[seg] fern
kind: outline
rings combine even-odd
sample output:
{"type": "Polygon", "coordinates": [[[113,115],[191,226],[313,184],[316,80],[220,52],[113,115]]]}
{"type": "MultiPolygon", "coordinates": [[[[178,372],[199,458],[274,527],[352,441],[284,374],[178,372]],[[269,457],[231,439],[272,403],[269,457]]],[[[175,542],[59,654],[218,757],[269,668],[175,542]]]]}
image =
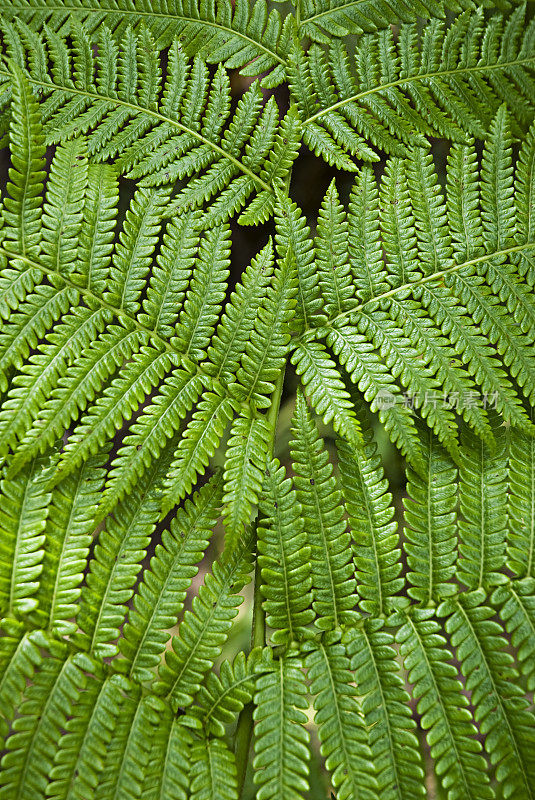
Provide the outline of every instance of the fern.
{"type": "Polygon", "coordinates": [[[265,0],[80,3],[8,0],[0,12],[0,139],[7,164],[0,205],[0,790],[5,800],[223,800],[270,799],[407,800],[434,792],[448,800],[529,799],[535,795],[535,465],[533,405],[535,394],[535,122],[535,25],[532,4],[496,0],[301,0],[277,6],[265,0]],[[250,226],[251,254],[242,253],[242,226],[250,226]]]}

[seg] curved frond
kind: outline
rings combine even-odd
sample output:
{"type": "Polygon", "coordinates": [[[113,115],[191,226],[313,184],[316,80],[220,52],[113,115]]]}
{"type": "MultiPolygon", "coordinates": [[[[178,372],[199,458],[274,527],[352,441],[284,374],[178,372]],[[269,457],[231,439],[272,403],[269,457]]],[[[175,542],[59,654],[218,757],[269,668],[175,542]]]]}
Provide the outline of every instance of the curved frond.
{"type": "Polygon", "coordinates": [[[249,537],[241,540],[238,546],[226,552],[223,558],[213,564],[212,572],[207,574],[203,585],[194,599],[191,610],[186,611],[177,635],[172,638],[172,649],[167,650],[165,662],[159,668],[159,680],[154,685],[155,691],[166,696],[174,709],[192,704],[193,697],[199,690],[202,679],[220,653],[228,635],[233,620],[243,599],[239,593],[248,580],[250,569],[249,537]]]}

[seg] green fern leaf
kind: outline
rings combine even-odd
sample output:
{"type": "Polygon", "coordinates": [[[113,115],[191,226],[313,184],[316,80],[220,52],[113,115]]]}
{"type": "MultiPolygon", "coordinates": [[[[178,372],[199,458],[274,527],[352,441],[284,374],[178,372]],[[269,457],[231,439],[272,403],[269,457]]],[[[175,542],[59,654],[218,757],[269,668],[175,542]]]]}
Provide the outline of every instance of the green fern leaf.
{"type": "Polygon", "coordinates": [[[213,738],[194,743],[191,749],[191,800],[238,800],[237,776],[234,755],[223,740],[219,738],[213,738]]]}
{"type": "Polygon", "coordinates": [[[254,328],[245,346],[245,351],[242,356],[241,365],[236,374],[239,387],[237,395],[253,402],[258,409],[269,408],[271,403],[270,396],[274,392],[276,382],[284,366],[289,348],[290,338],[288,323],[292,317],[295,306],[294,298],[297,290],[297,280],[295,264],[291,258],[287,257],[276,267],[271,286],[267,290],[266,299],[256,315],[254,328]]]}
{"type": "Polygon", "coordinates": [[[44,531],[45,539],[45,551],[36,599],[38,606],[38,614],[42,627],[47,629],[51,634],[62,635],[75,633],[77,626],[72,620],[77,616],[82,583],[87,563],[94,524],[95,510],[104,478],[104,465],[107,453],[100,453],[88,459],[78,473],[70,476],[53,490],[51,495],[45,494],[42,501],[49,503],[49,512],[44,531]]]}
{"type": "Polygon", "coordinates": [[[286,478],[284,469],[275,458],[267,466],[260,508],[262,515],[258,527],[258,559],[262,578],[261,591],[265,598],[263,607],[267,615],[267,622],[274,630],[272,642],[290,644],[307,636],[306,627],[315,616],[311,608],[311,590],[310,548],[306,543],[301,510],[290,479],[286,478]]]}
{"type": "Polygon", "coordinates": [[[411,584],[407,594],[425,606],[430,606],[444,598],[456,593],[457,587],[452,580],[455,573],[457,555],[456,486],[457,469],[431,432],[422,430],[421,435],[422,456],[425,460],[425,468],[421,474],[409,469],[407,489],[408,498],[404,500],[405,516],[405,550],[410,571],[407,576],[411,584]]]}
{"type": "Polygon", "coordinates": [[[361,598],[360,607],[367,613],[383,615],[391,611],[402,601],[397,595],[405,582],[399,575],[401,571],[396,523],[392,519],[395,511],[391,504],[392,496],[386,491],[388,486],[371,432],[367,427],[363,429],[364,446],[356,449],[347,443],[339,440],[337,444],[342,491],[352,533],[358,592],[361,598]]]}
{"type": "Polygon", "coordinates": [[[115,641],[127,614],[127,603],[132,595],[134,585],[160,512],[161,484],[166,473],[172,452],[172,448],[167,448],[160,461],[153,464],[139,483],[137,495],[126,497],[117,509],[114,517],[109,517],[95,547],[84,587],[81,594],[78,623],[81,633],[77,634],[80,646],[99,658],[115,655],[119,650],[115,641]]]}
{"type": "Polygon", "coordinates": [[[301,379],[305,393],[314,409],[323,419],[326,424],[332,422],[334,428],[340,435],[357,446],[362,442],[360,425],[353,410],[353,405],[334,362],[330,359],[324,346],[318,342],[305,343],[301,342],[296,345],[291,357],[291,361],[301,379]]]}
{"type": "Polygon", "coordinates": [[[37,609],[38,603],[36,596],[43,567],[46,522],[50,512],[49,506],[51,495],[43,490],[47,475],[46,464],[42,458],[31,462],[14,480],[2,480],[1,485],[0,524],[2,530],[0,568],[0,598],[3,615],[14,616],[25,615],[37,609]]]}
{"type": "Polygon", "coordinates": [[[289,800],[300,800],[308,790],[309,733],[304,726],[307,717],[302,710],[307,708],[307,690],[300,661],[289,657],[283,657],[274,660],[268,672],[257,679],[255,698],[255,754],[253,763],[256,770],[254,781],[259,787],[257,791],[258,800],[272,800],[283,797],[289,800]]]}
{"type": "Polygon", "coordinates": [[[535,439],[520,429],[515,428],[508,431],[508,477],[507,510],[508,527],[507,536],[507,565],[518,578],[535,577],[535,439]]]}
{"type": "Polygon", "coordinates": [[[422,759],[415,731],[416,726],[410,715],[409,706],[409,697],[399,673],[393,635],[384,629],[384,621],[377,619],[368,619],[362,627],[350,629],[344,637],[347,654],[351,661],[351,669],[355,675],[360,694],[366,697],[363,704],[373,762],[376,768],[378,784],[381,788],[381,796],[388,800],[404,800],[408,797],[424,797],[422,759]]]}
{"type": "Polygon", "coordinates": [[[161,514],[165,514],[189,492],[199,476],[203,474],[220,441],[224,431],[233,415],[236,403],[226,396],[221,388],[213,386],[216,391],[206,392],[198,404],[191,421],[184,431],[167,474],[164,486],[164,495],[161,514]]]}
{"type": "Polygon", "coordinates": [[[22,256],[35,255],[39,252],[40,226],[39,221],[41,213],[43,182],[45,175],[43,171],[45,150],[37,103],[21,70],[14,66],[13,73],[13,95],[11,116],[10,135],[15,160],[9,174],[10,181],[7,187],[9,195],[4,201],[4,210],[6,225],[6,240],[11,248],[22,256]]]}
{"type": "Polygon", "coordinates": [[[512,656],[506,652],[507,644],[500,625],[492,620],[493,612],[485,603],[484,594],[482,590],[465,594],[453,604],[449,601],[442,605],[438,612],[448,615],[445,625],[457,652],[475,710],[474,716],[485,736],[485,746],[503,789],[505,796],[520,795],[530,799],[533,795],[535,761],[533,757],[534,719],[522,690],[517,684],[517,675],[512,656]]]}
{"type": "Polygon", "coordinates": [[[270,648],[253,648],[247,658],[243,652],[238,653],[233,662],[222,661],[219,674],[210,672],[195,699],[195,705],[188,709],[188,714],[182,718],[182,723],[220,737],[224,736],[228,725],[234,722],[238,714],[252,698],[257,681],[256,676],[272,669],[272,657],[270,648]]]}
{"type": "Polygon", "coordinates": [[[273,250],[271,240],[244,271],[242,278],[231,295],[207,352],[210,362],[204,366],[217,380],[232,381],[249,338],[260,309],[264,304],[268,287],[273,275],[273,250]]]}
{"type": "Polygon", "coordinates": [[[489,778],[479,742],[476,738],[477,731],[468,708],[468,700],[464,694],[454,666],[450,662],[451,656],[431,609],[413,610],[412,616],[400,619],[401,625],[395,637],[400,648],[417,703],[417,710],[422,715],[421,722],[423,729],[428,731],[427,738],[435,765],[435,770],[447,792],[448,800],[493,798],[494,794],[489,785],[489,778]]]}
{"type": "Polygon", "coordinates": [[[517,651],[517,662],[521,672],[526,677],[528,691],[532,691],[535,684],[535,614],[534,587],[532,579],[528,578],[496,588],[491,597],[491,602],[494,607],[498,606],[498,613],[506,631],[517,651]]]}
{"type": "Polygon", "coordinates": [[[290,447],[295,475],[294,481],[297,500],[301,504],[305,530],[310,545],[313,606],[316,613],[316,624],[324,629],[337,628],[352,621],[352,611],[356,603],[355,582],[352,573],[350,539],[343,516],[341,496],[315,425],[302,394],[298,390],[295,413],[292,423],[293,438],[290,447]]]}
{"type": "Polygon", "coordinates": [[[172,649],[167,651],[165,663],[159,669],[160,680],[154,684],[155,691],[166,696],[174,710],[191,704],[194,696],[199,690],[202,679],[220,653],[228,635],[233,620],[243,599],[239,593],[248,580],[250,568],[249,539],[245,538],[231,551],[225,551],[224,556],[213,564],[211,573],[206,575],[205,582],[193,602],[191,611],[186,611],[177,636],[172,638],[172,649]]]}
{"type": "Polygon", "coordinates": [[[310,682],[310,689],[315,698],[314,704],[315,716],[321,746],[320,750],[325,759],[326,766],[331,774],[332,783],[340,799],[355,797],[370,798],[376,796],[377,786],[375,775],[375,767],[372,761],[367,732],[358,705],[355,688],[351,683],[350,661],[340,641],[339,633],[327,632],[320,643],[307,643],[306,648],[308,652],[305,662],[310,682]]]}
{"type": "Polygon", "coordinates": [[[226,535],[226,547],[231,547],[242,534],[250,521],[252,508],[256,505],[262,488],[265,467],[270,455],[272,440],[272,433],[263,417],[253,415],[248,407],[244,407],[232,424],[225,457],[225,492],[223,500],[225,509],[223,517],[226,535]]]}
{"type": "Polygon", "coordinates": [[[491,455],[483,443],[465,429],[459,480],[460,509],[462,517],[459,522],[459,559],[457,571],[458,580],[470,589],[489,588],[506,580],[502,573],[506,555],[506,485],[507,463],[505,444],[505,430],[500,419],[493,414],[492,418],[497,450],[491,455]]]}
{"type": "Polygon", "coordinates": [[[171,523],[170,530],[164,532],[134,597],[133,606],[124,629],[119,648],[126,661],[129,674],[134,681],[147,682],[153,678],[153,669],[157,666],[169,635],[166,631],[174,625],[183,606],[187,590],[196,574],[199,564],[208,545],[212,527],[216,522],[221,496],[220,480],[211,480],[177,514],[171,523]]]}

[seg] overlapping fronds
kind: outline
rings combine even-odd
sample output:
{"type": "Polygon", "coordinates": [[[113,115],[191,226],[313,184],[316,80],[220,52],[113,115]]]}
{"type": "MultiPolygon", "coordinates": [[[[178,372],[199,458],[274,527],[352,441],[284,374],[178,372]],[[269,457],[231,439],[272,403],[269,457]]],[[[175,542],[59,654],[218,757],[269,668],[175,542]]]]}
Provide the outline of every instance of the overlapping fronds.
{"type": "MultiPolygon", "coordinates": [[[[211,202],[210,222],[221,222],[242,209],[249,225],[266,219],[273,207],[272,181],[285,178],[298,149],[281,147],[281,138],[291,137],[296,123],[294,111],[280,126],[277,105],[272,97],[264,106],[258,82],[253,84],[231,113],[230,78],[222,65],[213,77],[199,55],[190,63],[178,39],[174,38],[167,52],[164,74],[159,49],[147,27],[135,32],[128,27],[118,39],[104,26],[99,26],[95,44],[82,24],[71,21],[69,34],[58,35],[47,26],[38,35],[18,20],[16,24],[4,20],[0,29],[10,68],[0,67],[0,85],[4,102],[8,99],[15,65],[26,73],[33,91],[39,94],[44,139],[48,143],[64,142],[73,137],[86,136],[87,151],[94,163],[114,159],[122,173],[148,187],[177,183],[179,190],[173,204],[173,209],[194,209],[211,202]]],[[[76,185],[80,186],[82,164],[68,173],[76,185]]],[[[17,201],[27,204],[31,197],[17,201]]]]}
{"type": "Polygon", "coordinates": [[[20,20],[28,24],[30,30],[43,29],[45,23],[51,32],[65,37],[82,22],[88,34],[98,36],[103,24],[113,33],[116,41],[120,41],[131,27],[137,34],[143,26],[150,30],[159,50],[169,46],[177,37],[187,55],[200,55],[206,62],[214,64],[224,63],[230,69],[240,68],[243,75],[255,76],[268,72],[270,77],[264,80],[265,86],[276,86],[283,80],[285,55],[291,28],[289,16],[285,21],[278,11],[268,9],[265,0],[260,0],[252,5],[242,0],[235,5],[225,0],[210,5],[196,0],[174,0],[170,2],[129,4],[120,0],[114,0],[105,7],[100,3],[85,0],[75,7],[59,2],[52,8],[39,0],[28,2],[14,2],[2,8],[4,18],[15,23],[20,20]]]}
{"type": "MultiPolygon", "coordinates": [[[[417,470],[422,454],[413,411],[418,410],[456,462],[460,458],[454,411],[492,448],[494,439],[487,412],[496,410],[512,423],[525,429],[531,425],[520,396],[531,402],[535,385],[533,345],[535,335],[533,293],[525,275],[533,256],[533,228],[527,206],[533,191],[523,166],[515,181],[507,111],[502,105],[493,123],[482,156],[480,177],[473,145],[453,144],[449,155],[446,197],[439,183],[430,152],[417,146],[406,159],[390,159],[378,188],[371,169],[364,166],[357,174],[346,215],[331,185],[326,195],[317,233],[319,280],[325,292],[325,307],[309,317],[308,328],[297,338],[292,359],[316,410],[330,420],[345,440],[359,441],[352,433],[354,408],[342,379],[345,371],[379,416],[390,436],[417,470]],[[343,371],[325,350],[324,342],[332,349],[343,371]],[[325,229],[327,213],[331,224],[325,229]]],[[[534,142],[532,131],[522,145],[522,164],[532,163],[534,142]]]]}
{"type": "MultiPolygon", "coordinates": [[[[423,146],[428,136],[443,137],[462,142],[469,135],[484,139],[501,101],[507,101],[514,118],[514,130],[526,129],[532,121],[535,95],[533,43],[535,35],[535,21],[526,16],[525,5],[519,4],[507,19],[499,15],[486,19],[482,9],[461,14],[449,25],[435,18],[420,31],[417,24],[402,24],[396,36],[391,27],[359,38],[354,53],[340,38],[322,37],[328,49],[316,44],[305,52],[297,45],[291,54],[288,66],[288,81],[303,122],[303,140],[309,148],[340,169],[355,171],[355,160],[378,161],[377,149],[399,157],[405,155],[409,146],[423,146]]],[[[334,3],[334,10],[358,9],[359,3],[334,3]]],[[[321,10],[315,19],[322,20],[321,10]]]]}
{"type": "Polygon", "coordinates": [[[10,800],[316,800],[413,800],[435,792],[446,800],[535,800],[535,428],[532,408],[535,397],[535,22],[533,5],[502,0],[299,0],[274,9],[265,0],[79,0],[6,0],[0,13],[0,142],[10,157],[0,210],[0,797],[10,800]],[[324,196],[319,210],[293,202],[301,170],[292,168],[303,144],[326,163],[316,175],[324,196]],[[239,275],[238,225],[258,226],[256,254],[239,275]]]}

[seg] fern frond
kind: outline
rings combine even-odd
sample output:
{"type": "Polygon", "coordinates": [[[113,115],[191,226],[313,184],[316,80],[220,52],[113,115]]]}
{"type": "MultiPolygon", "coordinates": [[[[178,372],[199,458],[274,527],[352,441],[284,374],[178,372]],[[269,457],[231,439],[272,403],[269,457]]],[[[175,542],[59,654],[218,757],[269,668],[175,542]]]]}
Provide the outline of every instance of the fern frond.
{"type": "Polygon", "coordinates": [[[235,721],[238,714],[252,698],[257,682],[256,676],[272,669],[272,654],[270,648],[253,648],[247,657],[240,651],[232,663],[226,660],[221,663],[219,675],[213,671],[209,673],[195,698],[195,704],[188,709],[188,714],[181,719],[184,724],[216,736],[224,736],[228,725],[235,721]]]}
{"type": "Polygon", "coordinates": [[[315,720],[321,745],[320,751],[325,758],[325,764],[331,775],[332,783],[340,800],[356,797],[370,799],[374,797],[378,789],[375,777],[375,766],[371,759],[371,753],[368,743],[368,736],[356,697],[357,691],[352,682],[349,658],[340,642],[340,633],[327,631],[319,643],[307,643],[305,663],[310,683],[310,690],[314,697],[315,720]]]}
{"type": "Polygon", "coordinates": [[[84,198],[87,191],[88,177],[88,164],[84,139],[75,139],[57,147],[51,164],[43,207],[41,235],[41,262],[50,269],[68,275],[74,272],[78,260],[77,245],[82,226],[84,198]]]}
{"type": "Polygon", "coordinates": [[[508,430],[508,472],[507,517],[508,524],[507,537],[507,565],[518,578],[535,577],[535,439],[518,428],[508,430]]]}
{"type": "Polygon", "coordinates": [[[507,460],[505,444],[506,432],[499,417],[491,415],[497,448],[492,455],[484,444],[467,430],[463,432],[462,460],[459,475],[459,493],[461,517],[459,521],[459,559],[457,567],[457,578],[470,589],[488,588],[505,581],[503,573],[506,554],[506,486],[507,460]]]}
{"type": "Polygon", "coordinates": [[[302,36],[308,36],[315,42],[327,44],[334,38],[380,29],[394,23],[413,20],[417,15],[442,17],[444,4],[441,0],[426,0],[410,3],[405,0],[396,0],[396,2],[386,4],[375,0],[366,0],[362,2],[325,2],[325,0],[307,0],[303,5],[300,23],[300,32],[302,36]]]}
{"type": "Polygon", "coordinates": [[[163,531],[161,539],[137,589],[120,644],[120,650],[125,659],[129,674],[134,681],[145,682],[153,679],[153,669],[160,663],[160,656],[169,637],[167,630],[173,627],[182,608],[187,590],[198,571],[198,566],[208,545],[212,530],[215,524],[221,499],[221,480],[217,479],[209,482],[180,510],[171,522],[169,531],[163,531]]]}
{"type": "Polygon", "coordinates": [[[275,800],[282,797],[292,800],[300,800],[308,790],[308,761],[310,757],[309,745],[310,737],[304,725],[307,719],[302,710],[308,707],[306,686],[300,660],[285,656],[274,660],[268,673],[257,678],[256,685],[254,721],[255,747],[254,766],[258,800],[275,800]]]}
{"type": "Polygon", "coordinates": [[[362,442],[360,424],[354,412],[350,396],[344,385],[334,362],[330,359],[324,346],[319,342],[299,342],[295,347],[291,357],[291,361],[301,379],[304,391],[314,409],[323,419],[326,424],[332,422],[334,428],[342,437],[358,446],[362,442]]]}
{"type": "Polygon", "coordinates": [[[352,574],[350,539],[343,516],[341,495],[332,472],[332,466],[328,462],[328,455],[324,449],[313,420],[302,394],[298,390],[295,413],[292,422],[293,437],[290,447],[295,475],[294,481],[297,499],[301,505],[305,530],[311,551],[311,568],[313,600],[313,607],[316,613],[316,624],[325,629],[336,628],[351,622],[353,609],[356,603],[355,581],[352,574]]]}
{"type": "Polygon", "coordinates": [[[13,73],[13,91],[11,109],[10,138],[16,159],[9,173],[9,181],[7,188],[9,195],[4,201],[4,212],[6,224],[5,236],[13,250],[21,255],[36,255],[39,251],[39,221],[41,213],[43,184],[45,174],[43,170],[45,153],[44,139],[40,129],[40,121],[38,105],[20,69],[14,66],[13,73]]]}
{"type": "Polygon", "coordinates": [[[163,209],[169,198],[169,189],[158,190],[141,188],[135,192],[126,215],[112,258],[108,288],[103,296],[108,303],[124,310],[131,315],[139,313],[141,296],[151,264],[151,258],[157,243],[161,227],[161,220],[163,209]]]}
{"type": "Polygon", "coordinates": [[[35,669],[39,667],[42,660],[41,648],[48,642],[41,630],[27,633],[22,625],[7,618],[2,621],[0,643],[0,653],[2,672],[0,680],[0,697],[2,712],[0,719],[0,741],[4,750],[6,737],[27,685],[27,681],[31,679],[35,669]]]}
{"type": "Polygon", "coordinates": [[[124,709],[125,693],[130,688],[124,678],[116,674],[104,680],[93,665],[96,679],[90,676],[83,690],[77,697],[65,726],[65,730],[58,742],[54,758],[54,764],[50,773],[50,783],[46,793],[54,800],[71,800],[71,798],[93,797],[105,760],[119,716],[124,709]]]}
{"type": "Polygon", "coordinates": [[[365,336],[355,331],[354,326],[344,325],[329,330],[326,340],[339,361],[370,405],[371,410],[378,413],[380,419],[392,440],[412,464],[418,464],[419,456],[419,444],[411,408],[404,400],[397,385],[388,368],[365,336]]]}
{"type": "Polygon", "coordinates": [[[177,635],[172,638],[172,649],[167,650],[165,663],[160,666],[159,679],[154,685],[155,692],[166,696],[174,709],[191,705],[194,696],[199,690],[202,679],[219,655],[228,635],[233,620],[243,599],[239,593],[248,580],[250,569],[249,536],[241,540],[237,546],[214,562],[211,573],[207,574],[203,585],[194,599],[191,610],[186,611],[177,635]]]}
{"type": "Polygon", "coordinates": [[[269,408],[271,402],[270,397],[275,388],[275,384],[286,360],[290,342],[289,322],[293,316],[297,289],[297,278],[295,264],[292,258],[287,256],[276,267],[271,285],[267,290],[265,302],[259,307],[255,319],[254,328],[251,332],[241,359],[241,364],[236,375],[239,386],[238,395],[252,401],[258,409],[269,408]]]}
{"type": "Polygon", "coordinates": [[[36,793],[42,784],[41,768],[47,765],[41,763],[44,756],[46,757],[47,735],[50,731],[54,737],[54,725],[57,720],[59,725],[55,732],[57,737],[61,728],[61,719],[57,719],[61,709],[57,704],[58,694],[62,692],[67,714],[70,706],[70,679],[74,670],[79,681],[82,677],[81,671],[76,669],[71,659],[66,660],[66,646],[48,639],[42,635],[37,641],[47,655],[41,654],[39,668],[32,674],[32,685],[24,693],[24,697],[19,709],[21,715],[18,720],[13,722],[11,735],[6,739],[6,750],[0,763],[0,789],[5,795],[22,796],[27,792],[36,793]]]}
{"type": "Polygon", "coordinates": [[[438,611],[447,616],[445,626],[458,655],[475,710],[474,717],[485,737],[485,747],[492,764],[496,766],[496,774],[506,797],[518,795],[530,798],[534,796],[534,718],[521,688],[517,684],[517,675],[512,656],[506,652],[507,644],[500,625],[491,619],[494,613],[486,604],[483,590],[464,594],[454,603],[446,601],[438,611]]]}
{"type": "Polygon", "coordinates": [[[407,498],[404,502],[405,527],[404,531],[406,542],[404,547],[410,571],[406,574],[411,585],[406,592],[424,606],[431,606],[442,599],[456,593],[458,586],[451,580],[455,574],[457,556],[456,485],[457,471],[451,460],[431,432],[421,430],[421,447],[424,469],[421,474],[408,470],[407,498]]]}
{"type": "Polygon", "coordinates": [[[213,455],[236,408],[237,403],[224,394],[223,390],[218,387],[216,391],[205,392],[198,404],[192,418],[183,433],[168,471],[164,486],[164,496],[162,504],[162,514],[166,514],[170,509],[189,493],[198,476],[203,475],[210,459],[213,455]]]}
{"type": "Polygon", "coordinates": [[[388,486],[370,428],[363,427],[364,447],[354,448],[347,443],[339,440],[337,446],[342,490],[352,535],[357,582],[357,591],[360,597],[360,607],[367,613],[383,615],[391,612],[400,602],[398,595],[404,584],[403,578],[399,577],[401,570],[396,524],[393,520],[394,510],[391,504],[392,496],[387,490],[388,486]]]}
{"type": "Polygon", "coordinates": [[[222,315],[207,352],[210,362],[204,365],[208,372],[218,380],[229,381],[233,380],[241,357],[251,333],[260,308],[263,304],[273,275],[273,248],[270,240],[245,270],[231,295],[222,315]]]}
{"type": "Polygon", "coordinates": [[[238,800],[237,775],[234,755],[222,738],[207,738],[193,744],[191,748],[191,770],[190,774],[191,800],[238,800]]]}
{"type": "Polygon", "coordinates": [[[450,662],[451,656],[432,609],[413,610],[412,616],[401,618],[401,625],[395,637],[403,656],[409,682],[413,685],[413,694],[417,701],[417,706],[435,764],[435,770],[448,794],[448,800],[493,798],[494,794],[489,785],[489,778],[479,742],[476,738],[477,731],[468,708],[469,703],[463,691],[454,666],[450,662]]]}
{"type": "Polygon", "coordinates": [[[306,54],[296,48],[289,59],[288,78],[293,98],[298,105],[303,122],[303,140],[312,150],[340,168],[354,170],[352,157],[374,161],[378,157],[366,142],[393,155],[404,155],[406,144],[423,145],[426,137],[435,135],[461,141],[464,132],[483,139],[501,103],[507,102],[515,121],[515,132],[532,123],[534,94],[532,41],[534,20],[525,23],[525,5],[519,5],[508,18],[497,14],[486,21],[482,9],[458,15],[449,26],[435,18],[430,20],[420,36],[417,24],[402,25],[396,41],[390,26],[377,33],[360,37],[355,49],[353,70],[346,44],[335,38],[328,41],[328,55],[315,43],[306,54]]]}
{"type": "Polygon", "coordinates": [[[37,609],[38,603],[36,596],[43,567],[45,537],[45,528],[50,511],[51,493],[44,491],[47,474],[46,462],[41,459],[35,459],[13,480],[4,479],[0,485],[2,499],[0,505],[0,523],[2,534],[0,541],[1,554],[0,563],[0,599],[3,616],[16,616],[25,615],[37,609]]]}
{"type": "Polygon", "coordinates": [[[70,6],[59,4],[53,9],[38,0],[27,4],[11,3],[3,9],[5,19],[23,20],[33,27],[45,23],[55,32],[63,35],[69,32],[73,18],[76,23],[83,22],[88,33],[94,37],[104,23],[113,33],[116,40],[120,42],[129,26],[138,32],[144,27],[148,28],[155,38],[158,51],[170,45],[175,37],[179,38],[187,55],[199,55],[210,63],[223,63],[230,69],[240,69],[242,75],[253,76],[269,73],[262,82],[267,87],[278,85],[283,78],[284,55],[289,25],[276,10],[268,10],[266,4],[260,0],[252,5],[241,1],[235,7],[224,0],[210,6],[190,0],[181,0],[170,6],[149,6],[130,8],[121,2],[113,3],[105,9],[98,3],[85,2],[73,11],[70,6]]]}
{"type": "Polygon", "coordinates": [[[528,691],[532,691],[535,686],[535,587],[530,577],[510,584],[497,587],[491,597],[492,607],[498,607],[498,613],[506,631],[517,651],[517,663],[522,674],[526,677],[528,691]]]}
{"type": "Polygon", "coordinates": [[[99,453],[87,460],[76,475],[72,475],[55,487],[51,494],[44,497],[45,503],[50,495],[49,512],[44,531],[45,539],[45,551],[36,599],[38,606],[38,615],[42,626],[52,634],[63,635],[75,633],[77,626],[72,620],[77,616],[82,583],[88,559],[91,538],[95,525],[95,511],[104,479],[104,465],[108,453],[99,453]]]}
{"type": "Polygon", "coordinates": [[[246,405],[240,412],[232,424],[225,457],[225,494],[223,500],[225,509],[224,518],[226,537],[226,547],[230,547],[242,534],[249,523],[253,506],[257,504],[262,487],[266,463],[270,457],[270,452],[273,436],[266,422],[262,417],[254,415],[246,405]]]}
{"type": "Polygon", "coordinates": [[[354,297],[354,288],[351,271],[349,265],[347,240],[348,228],[347,216],[344,208],[340,201],[334,178],[328,188],[319,210],[314,247],[316,254],[316,266],[318,273],[324,313],[330,318],[342,313],[350,307],[350,302],[354,297]]]}
{"type": "Polygon", "coordinates": [[[131,491],[136,482],[150,465],[160,454],[202,392],[203,382],[200,376],[176,368],[164,381],[145,408],[142,416],[131,426],[110,467],[105,490],[101,499],[99,510],[99,518],[103,517],[113,509],[118,501],[131,491]]]}
{"type": "Polygon", "coordinates": [[[424,797],[422,759],[415,731],[416,725],[410,716],[408,695],[399,672],[392,633],[384,629],[384,621],[377,619],[367,619],[361,627],[349,629],[344,636],[344,642],[360,694],[364,697],[363,708],[367,727],[369,731],[369,742],[382,796],[387,800],[405,800],[409,797],[424,797]]]}
{"type": "Polygon", "coordinates": [[[301,333],[307,330],[311,324],[311,319],[322,304],[319,294],[318,276],[315,268],[313,243],[310,239],[310,230],[297,204],[290,201],[289,197],[278,191],[275,212],[276,231],[275,238],[278,253],[281,260],[286,259],[295,265],[297,273],[297,284],[298,288],[296,306],[292,322],[292,328],[301,333]]]}
{"type": "Polygon", "coordinates": [[[77,636],[81,646],[99,658],[115,655],[118,651],[116,640],[127,614],[127,603],[130,598],[153,531],[160,513],[161,484],[168,468],[172,448],[167,448],[160,461],[152,465],[139,482],[137,494],[125,498],[116,510],[114,517],[107,517],[105,529],[101,533],[95,546],[80,600],[80,610],[77,621],[81,632],[77,636]]]}
{"type": "MultiPolygon", "coordinates": [[[[270,153],[270,144],[277,135],[279,122],[272,102],[269,113],[259,116],[261,92],[256,81],[245,94],[230,118],[230,87],[225,69],[221,66],[211,82],[205,66],[199,59],[190,67],[177,39],[170,42],[167,74],[164,81],[157,49],[147,29],[141,28],[137,34],[127,27],[119,48],[107,28],[100,27],[100,45],[93,50],[91,37],[81,24],[74,26],[76,36],[72,54],[65,30],[59,36],[50,29],[42,31],[44,57],[48,71],[45,75],[33,70],[34,60],[23,55],[31,46],[18,31],[26,27],[21,21],[15,26],[4,21],[4,45],[13,40],[20,52],[19,65],[42,94],[41,115],[44,123],[45,141],[55,143],[87,133],[88,154],[100,161],[119,158],[118,163],[123,174],[142,181],[145,186],[159,186],[188,178],[188,183],[174,201],[173,208],[199,208],[206,200],[215,202],[213,223],[223,222],[262,193],[272,194],[271,185],[263,178],[284,178],[297,152],[285,151],[285,157],[274,162],[270,153]],[[85,64],[77,66],[78,50],[85,52],[85,64]],[[221,130],[228,120],[228,125],[221,136],[221,130]]],[[[250,224],[265,219],[264,196],[263,200],[247,210],[250,224]]],[[[0,77],[7,81],[9,72],[0,69],[0,77]]]]}
{"type": "Polygon", "coordinates": [[[261,591],[265,598],[263,604],[268,625],[275,630],[271,638],[274,643],[292,643],[306,636],[306,626],[314,619],[314,613],[310,607],[312,598],[311,587],[310,549],[304,532],[301,511],[291,480],[285,477],[286,472],[274,458],[267,466],[260,508],[262,514],[258,526],[258,558],[262,578],[261,591]]]}
{"type": "Polygon", "coordinates": [[[138,319],[148,328],[153,330],[163,338],[173,337],[193,270],[195,256],[197,252],[202,217],[199,211],[187,211],[180,217],[174,217],[168,225],[161,244],[160,251],[156,257],[156,263],[152,268],[146,297],[143,301],[143,314],[138,315],[138,319]]]}

